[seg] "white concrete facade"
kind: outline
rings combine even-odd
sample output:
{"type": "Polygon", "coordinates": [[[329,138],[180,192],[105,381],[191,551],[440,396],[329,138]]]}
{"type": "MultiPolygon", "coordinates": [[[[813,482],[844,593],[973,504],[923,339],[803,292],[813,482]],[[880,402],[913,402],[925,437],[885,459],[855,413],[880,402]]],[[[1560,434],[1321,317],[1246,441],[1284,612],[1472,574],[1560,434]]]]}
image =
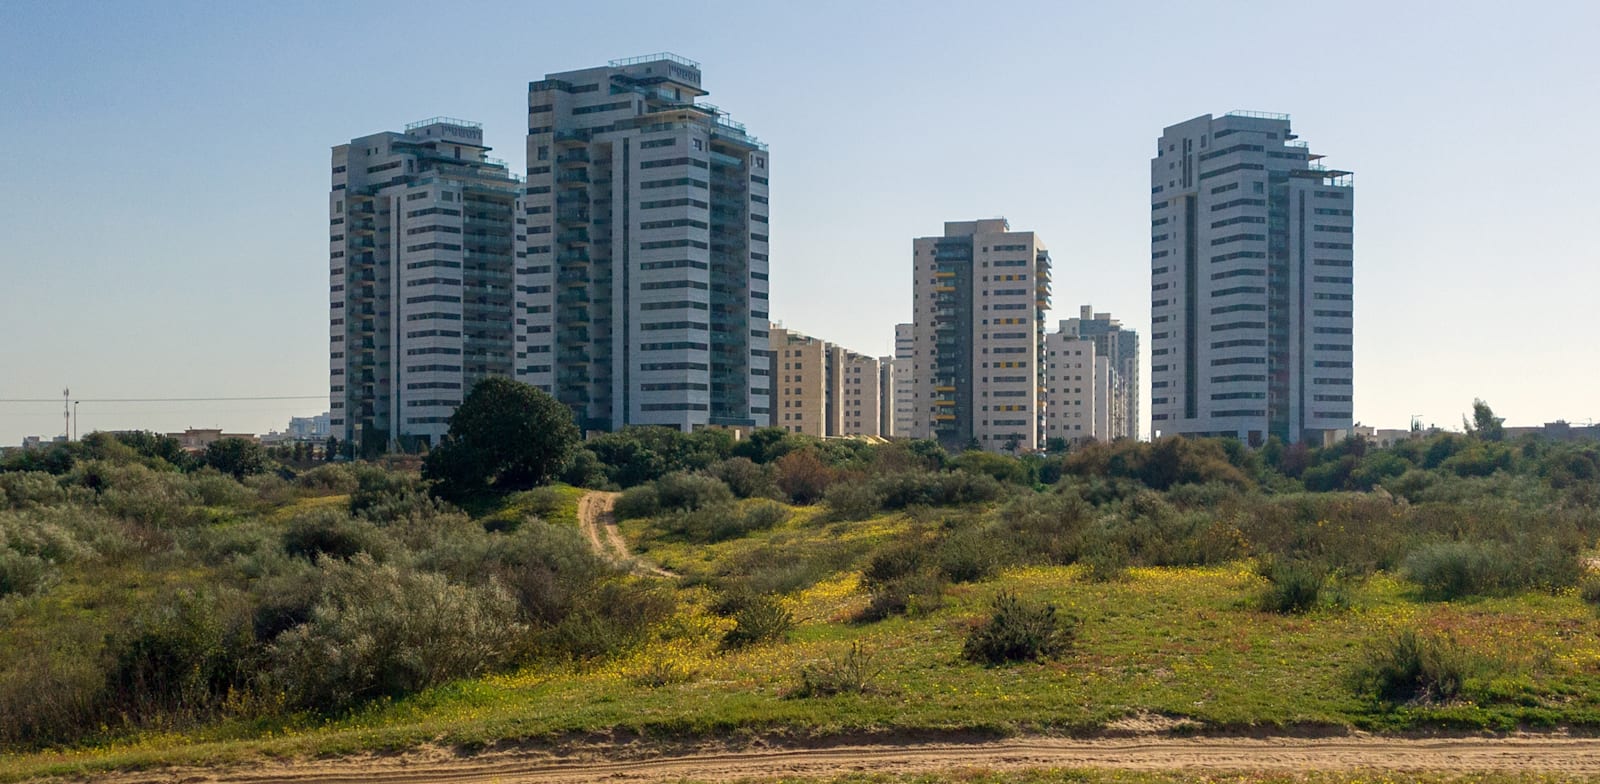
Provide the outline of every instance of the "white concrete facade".
{"type": "Polygon", "coordinates": [[[1101,367],[1108,367],[1098,355],[1095,341],[1064,330],[1047,334],[1045,341],[1046,388],[1044,437],[1047,443],[1052,439],[1059,438],[1072,445],[1102,438],[1097,411],[1096,390],[1100,388],[1097,377],[1101,367]]]}
{"type": "Polygon", "coordinates": [[[605,67],[551,74],[529,85],[526,196],[527,244],[518,268],[518,378],[544,388],[572,407],[586,430],[610,430],[633,424],[663,425],[688,430],[708,425],[765,426],[772,420],[768,348],[768,180],[770,165],[767,148],[713,105],[695,103],[703,94],[699,64],[668,53],[611,62],[605,67]]]}
{"type": "Polygon", "coordinates": [[[893,391],[893,421],[888,434],[894,437],[911,437],[916,411],[915,397],[916,391],[913,374],[915,345],[913,323],[895,324],[895,349],[893,371],[894,384],[893,391]]]}
{"type": "Polygon", "coordinates": [[[961,449],[975,443],[984,450],[1025,452],[1040,449],[1044,424],[1042,398],[1045,370],[1041,361],[1044,339],[1044,313],[1049,307],[1051,263],[1047,248],[1033,232],[1013,232],[1004,218],[945,223],[943,236],[918,238],[913,241],[914,300],[913,337],[913,408],[910,432],[914,438],[935,438],[948,448],[961,449]]]}
{"type": "Polygon", "coordinates": [[[512,375],[514,223],[521,184],[501,162],[488,157],[480,124],[444,117],[408,125],[404,132],[375,133],[332,148],[330,199],[330,426],[332,434],[372,452],[436,442],[448,429],[447,420],[473,383],[489,375],[512,375]]]}
{"type": "Polygon", "coordinates": [[[1228,435],[1256,445],[1275,435],[1288,442],[1322,443],[1323,433],[1352,427],[1352,327],[1353,189],[1349,173],[1326,168],[1292,132],[1288,116],[1237,111],[1221,117],[1206,115],[1166,128],[1151,161],[1152,430],[1161,434],[1228,435]]]}

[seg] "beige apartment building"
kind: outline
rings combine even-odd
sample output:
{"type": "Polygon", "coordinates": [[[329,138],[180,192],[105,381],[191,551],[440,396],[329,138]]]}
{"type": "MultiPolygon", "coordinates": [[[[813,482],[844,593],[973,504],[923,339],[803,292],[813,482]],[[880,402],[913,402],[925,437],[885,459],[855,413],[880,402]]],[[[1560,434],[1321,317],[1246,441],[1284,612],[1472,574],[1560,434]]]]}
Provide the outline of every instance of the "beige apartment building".
{"type": "Polygon", "coordinates": [[[864,435],[878,437],[881,433],[881,368],[877,358],[855,352],[800,332],[773,325],[769,330],[774,384],[772,425],[791,432],[823,437],[864,435]]]}
{"type": "Polygon", "coordinates": [[[911,437],[936,439],[949,449],[962,449],[974,444],[985,450],[1026,452],[1040,449],[1044,422],[1044,315],[1050,300],[1051,259],[1042,241],[1032,232],[1013,232],[1004,218],[944,223],[944,235],[913,240],[914,300],[912,371],[914,386],[911,437]]]}
{"type": "Polygon", "coordinates": [[[1102,412],[1109,413],[1105,395],[1099,393],[1109,387],[1110,368],[1106,357],[1098,356],[1095,340],[1063,330],[1046,335],[1046,354],[1045,437],[1047,449],[1051,439],[1062,439],[1069,445],[1105,438],[1109,423],[1102,412]]]}

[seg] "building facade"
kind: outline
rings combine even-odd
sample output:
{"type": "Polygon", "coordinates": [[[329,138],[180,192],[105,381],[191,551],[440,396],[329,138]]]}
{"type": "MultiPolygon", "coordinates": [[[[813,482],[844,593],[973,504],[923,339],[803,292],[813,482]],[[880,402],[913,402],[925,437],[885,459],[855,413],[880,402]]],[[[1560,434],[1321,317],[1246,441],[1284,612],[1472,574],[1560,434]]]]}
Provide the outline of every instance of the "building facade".
{"type": "Polygon", "coordinates": [[[915,339],[914,325],[910,323],[895,324],[895,334],[893,376],[893,420],[887,435],[894,437],[912,437],[912,422],[916,419],[914,367],[915,339]]]}
{"type": "Polygon", "coordinates": [[[1135,330],[1124,328],[1119,320],[1104,312],[1095,313],[1090,305],[1081,306],[1079,318],[1061,321],[1061,329],[1095,341],[1097,357],[1104,358],[1112,371],[1110,379],[1111,387],[1107,401],[1109,426],[1105,433],[1095,437],[1107,440],[1121,438],[1136,439],[1140,437],[1140,401],[1141,395],[1139,335],[1135,330]]]}
{"type": "Polygon", "coordinates": [[[949,449],[963,449],[973,444],[990,451],[1033,451],[1042,447],[1043,417],[1042,393],[1046,372],[1043,362],[1044,315],[1049,306],[1051,263],[1047,248],[1033,232],[1013,232],[1004,218],[945,223],[943,235],[913,240],[914,295],[912,437],[937,439],[949,449]]]}
{"type": "Polygon", "coordinates": [[[1044,363],[1046,367],[1044,448],[1052,450],[1103,438],[1098,412],[1105,409],[1104,401],[1097,401],[1097,393],[1104,386],[1110,386],[1100,374],[1110,372],[1109,364],[1098,354],[1096,342],[1091,338],[1079,336],[1063,324],[1061,330],[1046,335],[1044,363]]]}
{"type": "Polygon", "coordinates": [[[408,125],[404,130],[361,137],[332,148],[330,198],[330,432],[370,453],[437,442],[465,391],[484,376],[513,374],[513,291],[515,224],[521,183],[502,162],[488,157],[480,124],[444,117],[408,125]]]}
{"type": "Polygon", "coordinates": [[[774,386],[774,414],[772,424],[789,432],[825,437],[865,435],[881,435],[880,421],[882,406],[880,381],[881,369],[877,359],[774,324],[770,329],[774,386]]]}
{"type": "Polygon", "coordinates": [[[529,84],[524,256],[518,259],[516,378],[546,389],[573,409],[585,430],[612,430],[627,425],[662,425],[687,430],[708,425],[753,426],[769,424],[772,412],[768,352],[768,151],[716,106],[696,102],[704,94],[699,65],[670,53],[613,61],[604,67],[552,74],[529,84]]]}
{"type": "Polygon", "coordinates": [[[1326,168],[1292,132],[1289,116],[1237,111],[1221,117],[1205,115],[1164,129],[1151,165],[1152,304],[1151,428],[1156,434],[1229,435],[1258,445],[1273,435],[1290,442],[1322,443],[1324,433],[1352,427],[1352,279],[1353,189],[1349,173],[1326,168]]]}

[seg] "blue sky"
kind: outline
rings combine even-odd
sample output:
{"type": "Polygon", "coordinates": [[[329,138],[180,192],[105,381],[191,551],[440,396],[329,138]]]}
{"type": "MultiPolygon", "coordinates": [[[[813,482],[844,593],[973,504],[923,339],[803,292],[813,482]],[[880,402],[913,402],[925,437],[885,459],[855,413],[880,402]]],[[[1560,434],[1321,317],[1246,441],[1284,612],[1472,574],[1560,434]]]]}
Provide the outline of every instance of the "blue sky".
{"type": "MultiPolygon", "coordinates": [[[[1088,302],[1148,334],[1148,160],[1162,127],[1200,114],[1249,109],[1291,113],[1296,131],[1332,166],[1356,172],[1356,418],[1370,425],[1404,427],[1412,414],[1449,427],[1481,396],[1513,424],[1600,418],[1600,264],[1591,184],[1581,176],[1586,133],[1600,126],[1600,3],[1012,3],[48,2],[0,0],[0,399],[58,398],[64,385],[82,399],[320,395],[326,394],[326,200],[330,146],[437,114],[483,121],[494,154],[521,168],[527,81],[632,55],[668,50],[702,62],[708,97],[772,146],[772,313],[787,325],[873,354],[890,351],[893,324],[909,317],[911,237],[939,233],[943,221],[1000,215],[1046,239],[1056,263],[1056,318],[1088,302]]],[[[81,404],[79,429],[221,427],[257,433],[326,408],[320,400],[81,404]]],[[[0,403],[0,445],[61,431],[60,405],[0,403]]]]}

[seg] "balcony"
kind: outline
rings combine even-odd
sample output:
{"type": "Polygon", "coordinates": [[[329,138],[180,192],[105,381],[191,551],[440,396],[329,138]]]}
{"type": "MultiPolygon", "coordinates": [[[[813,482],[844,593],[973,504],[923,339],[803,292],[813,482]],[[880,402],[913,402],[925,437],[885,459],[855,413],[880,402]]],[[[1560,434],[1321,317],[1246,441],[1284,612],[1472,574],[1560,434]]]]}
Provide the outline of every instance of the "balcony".
{"type": "Polygon", "coordinates": [[[587,165],[590,161],[590,156],[587,148],[579,148],[558,154],[555,159],[556,163],[563,166],[576,165],[587,165]]]}

